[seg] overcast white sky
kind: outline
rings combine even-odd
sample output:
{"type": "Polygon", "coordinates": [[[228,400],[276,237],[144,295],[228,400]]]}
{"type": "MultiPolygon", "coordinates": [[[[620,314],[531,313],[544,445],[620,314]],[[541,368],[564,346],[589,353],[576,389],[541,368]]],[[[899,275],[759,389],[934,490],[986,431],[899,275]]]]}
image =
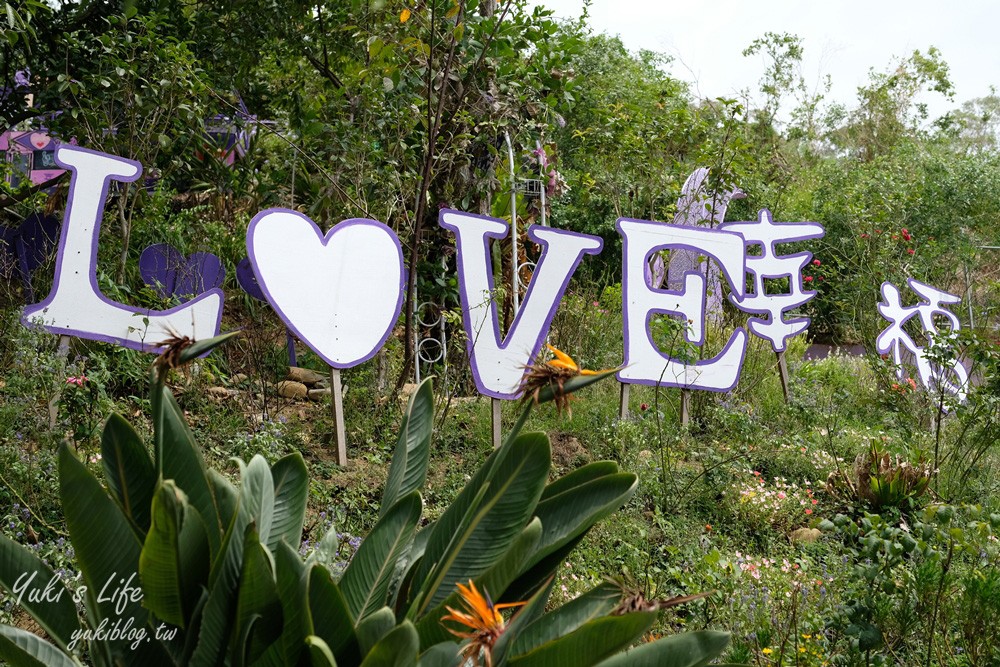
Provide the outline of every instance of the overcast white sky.
{"type": "MultiPolygon", "coordinates": [[[[990,85],[1000,85],[1000,0],[829,0],[825,2],[802,0],[714,0],[678,2],[667,0],[593,0],[589,22],[595,31],[619,35],[631,50],[646,48],[675,57],[669,73],[692,83],[692,92],[701,97],[735,96],[742,89],[756,90],[765,62],[759,57],[745,58],[740,53],[755,39],[767,32],[788,32],[804,38],[804,76],[811,87],[829,73],[834,83],[829,98],[851,104],[858,86],[866,83],[870,67],[885,72],[894,56],[908,56],[915,48],[925,52],[931,46],[937,47],[948,64],[956,92],[954,104],[940,97],[926,100],[933,115],[938,115],[966,100],[988,94],[990,85]]],[[[580,16],[583,0],[531,0],[555,10],[557,16],[568,18],[580,16]]]]}

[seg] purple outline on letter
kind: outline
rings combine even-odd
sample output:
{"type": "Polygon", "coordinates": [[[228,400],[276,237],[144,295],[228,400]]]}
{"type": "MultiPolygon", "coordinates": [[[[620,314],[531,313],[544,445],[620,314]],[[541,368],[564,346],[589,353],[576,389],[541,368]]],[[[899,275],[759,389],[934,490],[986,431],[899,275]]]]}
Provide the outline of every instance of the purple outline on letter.
{"type": "MultiPolygon", "coordinates": [[[[722,350],[713,358],[688,364],[659,353],[665,362],[674,362],[689,366],[701,367],[715,363],[726,354],[736,341],[742,338],[743,346],[738,365],[739,370],[733,383],[726,388],[706,388],[665,379],[653,380],[640,380],[621,377],[621,371],[616,376],[620,383],[705,390],[721,393],[729,392],[738,384],[746,354],[748,335],[743,327],[737,327],[722,350]]],[[[629,218],[619,218],[616,222],[616,228],[623,241],[622,283],[624,359],[624,366],[629,366],[629,308],[627,286],[629,282],[628,244],[629,238],[622,228],[621,222],[631,222],[652,225],[659,231],[668,231],[673,228],[693,229],[689,226],[682,226],[629,218]]],[[[744,284],[735,283],[725,267],[713,253],[693,245],[668,241],[650,249],[643,258],[642,266],[647,266],[651,255],[663,249],[684,249],[714,258],[734,293],[743,294],[744,284]]],[[[743,239],[739,234],[714,229],[696,228],[697,233],[722,234],[743,239]]],[[[645,335],[653,348],[660,350],[653,340],[648,315],[646,316],[645,335]]],[[[643,279],[647,287],[656,293],[679,296],[683,293],[653,287],[643,279]]],[[[706,313],[707,291],[703,290],[701,312],[703,322],[707,321],[706,313]]],[[[652,309],[648,313],[676,314],[676,310],[652,309]]],[[[684,273],[684,281],[691,275],[706,277],[697,270],[684,273]]],[[[699,342],[688,341],[700,347],[704,342],[705,332],[703,327],[699,342]]],[[[746,255],[744,244],[743,261],[744,275],[746,270],[746,255]]]]}
{"type": "Polygon", "coordinates": [[[350,368],[371,359],[382,347],[390,335],[398,320],[405,292],[407,273],[403,261],[402,247],[397,235],[384,223],[372,219],[354,218],[344,220],[334,226],[324,235],[320,227],[309,217],[299,212],[284,208],[271,208],[260,212],[250,221],[246,235],[246,245],[248,256],[259,286],[271,306],[290,330],[331,367],[339,369],[350,368]],[[348,362],[334,362],[320,352],[316,348],[298,329],[276,302],[257,268],[257,260],[253,247],[253,237],[257,224],[267,216],[275,213],[292,214],[309,224],[325,249],[337,231],[353,225],[360,225],[376,227],[387,233],[397,251],[400,274],[399,292],[394,310],[396,314],[377,343],[368,354],[359,359],[348,362]]]}
{"type": "MultiPolygon", "coordinates": [[[[468,218],[475,218],[503,225],[505,229],[501,232],[484,232],[482,236],[484,253],[487,258],[486,265],[491,268],[489,240],[506,238],[509,231],[508,223],[499,219],[451,209],[442,209],[439,213],[439,225],[453,233],[456,239],[458,279],[463,313],[463,323],[467,338],[467,352],[476,386],[481,394],[497,399],[514,400],[520,397],[520,393],[503,393],[490,390],[483,384],[475,359],[475,342],[477,338],[471,317],[471,308],[461,259],[463,251],[461,237],[456,226],[443,220],[446,214],[455,214],[468,218]]],[[[588,239],[598,242],[597,248],[580,250],[557,293],[557,297],[550,306],[545,320],[529,354],[529,362],[537,355],[548,332],[552,321],[571,278],[585,254],[599,254],[603,248],[603,239],[595,236],[548,227],[533,225],[528,228],[528,237],[543,248],[536,265],[535,276],[540,271],[549,249],[549,243],[537,236],[538,231],[564,236],[588,239]]],[[[512,332],[516,330],[525,307],[531,297],[536,281],[529,281],[528,288],[511,325],[508,329],[507,340],[501,342],[498,318],[494,307],[491,321],[494,339],[499,349],[504,350],[509,345],[512,332]]],[[[487,270],[486,274],[491,295],[495,289],[493,270],[487,270]]]]}
{"type": "MultiPolygon", "coordinates": [[[[133,176],[117,176],[111,173],[104,177],[99,199],[100,208],[94,224],[89,273],[89,279],[93,293],[102,301],[115,308],[125,309],[146,317],[168,316],[182,310],[189,309],[195,304],[216,294],[221,301],[214,327],[214,336],[220,331],[224,291],[217,288],[206,292],[192,300],[168,310],[143,310],[111,300],[102,293],[97,285],[96,274],[99,235],[102,222],[103,207],[106,202],[110,181],[131,182],[138,180],[142,173],[142,165],[136,161],[64,143],[59,145],[55,152],[55,162],[72,173],[67,202],[61,227],[53,284],[48,296],[40,303],[25,307],[22,322],[27,326],[35,326],[31,316],[43,313],[54,299],[58,291],[65,248],[78,179],[77,168],[62,161],[60,157],[63,153],[87,153],[130,165],[137,171],[133,176]]],[[[81,330],[43,325],[44,329],[56,335],[67,335],[106,342],[145,352],[153,352],[163,349],[162,345],[138,341],[81,330]]]]}

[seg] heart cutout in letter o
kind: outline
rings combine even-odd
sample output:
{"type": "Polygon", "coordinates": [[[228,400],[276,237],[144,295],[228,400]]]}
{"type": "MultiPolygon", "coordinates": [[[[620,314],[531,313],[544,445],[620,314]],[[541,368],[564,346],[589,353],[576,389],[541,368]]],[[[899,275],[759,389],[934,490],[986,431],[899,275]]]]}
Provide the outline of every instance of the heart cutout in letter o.
{"type": "Polygon", "coordinates": [[[404,273],[402,251],[396,234],[381,222],[365,219],[350,219],[337,224],[324,236],[320,228],[307,216],[285,209],[267,209],[253,218],[247,231],[247,251],[259,284],[268,301],[291,330],[333,368],[348,368],[370,359],[385,342],[397,320],[404,294],[404,273]]]}

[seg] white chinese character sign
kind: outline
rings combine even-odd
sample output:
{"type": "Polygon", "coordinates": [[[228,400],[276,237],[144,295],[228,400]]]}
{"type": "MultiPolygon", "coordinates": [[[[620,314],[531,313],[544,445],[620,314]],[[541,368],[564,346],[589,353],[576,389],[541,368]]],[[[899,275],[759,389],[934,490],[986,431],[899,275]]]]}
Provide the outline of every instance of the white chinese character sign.
{"type": "Polygon", "coordinates": [[[770,342],[775,352],[785,351],[787,339],[805,331],[810,321],[808,317],[785,319],[786,312],[801,306],[814,297],[817,292],[804,290],[802,271],[812,258],[812,253],[808,252],[780,255],[776,245],[819,238],[824,235],[824,228],[815,222],[775,223],[770,212],[765,209],[760,211],[756,221],[730,222],[721,225],[720,230],[739,233],[748,247],[760,247],[760,254],[746,256],[747,271],[752,277],[752,289],[741,298],[736,295],[730,297],[731,302],[742,311],[759,315],[750,319],[747,325],[753,334],[770,342]],[[788,280],[788,291],[769,292],[767,281],[788,280]]]}
{"type": "Polygon", "coordinates": [[[969,376],[960,359],[954,358],[946,368],[932,362],[928,353],[928,346],[919,346],[904,328],[909,321],[916,317],[929,342],[940,333],[937,325],[939,321],[947,322],[953,335],[960,329],[959,318],[945,307],[960,302],[961,298],[911,278],[907,283],[910,288],[921,300],[913,306],[903,306],[900,290],[896,286],[886,282],[880,287],[883,301],[878,304],[878,311],[889,323],[888,327],[880,333],[876,340],[876,349],[880,354],[889,355],[896,366],[898,379],[903,380],[905,375],[904,362],[913,361],[920,381],[927,390],[940,390],[953,395],[961,402],[965,400],[969,376]]]}

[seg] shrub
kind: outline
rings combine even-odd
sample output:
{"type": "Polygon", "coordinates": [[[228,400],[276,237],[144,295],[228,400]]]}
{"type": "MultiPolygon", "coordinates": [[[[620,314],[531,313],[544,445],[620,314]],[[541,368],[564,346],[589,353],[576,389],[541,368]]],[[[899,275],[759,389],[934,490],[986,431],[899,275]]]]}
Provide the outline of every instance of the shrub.
{"type": "MultiPolygon", "coordinates": [[[[656,609],[632,610],[621,587],[603,583],[557,609],[546,611],[557,568],[596,522],[616,510],[634,493],[638,480],[612,462],[591,463],[549,483],[550,447],[544,434],[520,432],[533,405],[528,402],[514,429],[439,518],[419,531],[433,422],[433,400],[429,381],[418,387],[405,414],[376,523],[341,573],[334,527],[304,562],[299,553],[308,487],[307,467],[297,452],[270,465],[260,456],[240,465],[238,486],[207,466],[164,380],[168,370],[210,350],[226,336],[197,343],[178,342],[154,363],[151,403],[154,432],[152,456],[128,422],[113,414],[102,436],[102,461],[107,490],[65,445],[59,452],[60,496],[84,583],[72,594],[39,558],[7,537],[0,537],[0,581],[47,634],[48,640],[16,627],[0,626],[0,656],[13,665],[79,665],[84,656],[95,665],[459,665],[484,661],[488,665],[701,665],[722,653],[729,635],[707,631],[672,636],[620,654],[643,636],[656,620],[656,609]],[[508,621],[498,611],[506,606],[520,608],[508,621]]],[[[568,380],[563,391],[571,392],[610,374],[568,380]]],[[[551,389],[541,390],[540,402],[561,398],[551,389]]]]}

